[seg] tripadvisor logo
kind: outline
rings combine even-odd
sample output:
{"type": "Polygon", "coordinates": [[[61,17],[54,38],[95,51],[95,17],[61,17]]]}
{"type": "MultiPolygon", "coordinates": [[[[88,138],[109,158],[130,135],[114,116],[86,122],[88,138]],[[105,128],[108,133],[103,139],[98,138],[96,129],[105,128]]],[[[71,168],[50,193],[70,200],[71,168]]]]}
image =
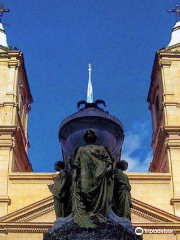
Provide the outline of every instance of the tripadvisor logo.
{"type": "Polygon", "coordinates": [[[142,235],[143,233],[143,229],[141,227],[137,227],[135,230],[136,235],[142,235]]]}

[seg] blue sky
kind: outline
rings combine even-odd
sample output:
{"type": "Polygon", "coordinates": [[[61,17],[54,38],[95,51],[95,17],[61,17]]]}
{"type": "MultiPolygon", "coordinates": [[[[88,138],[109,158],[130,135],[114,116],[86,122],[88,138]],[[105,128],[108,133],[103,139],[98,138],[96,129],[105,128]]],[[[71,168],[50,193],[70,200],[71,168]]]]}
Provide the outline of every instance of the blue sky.
{"type": "Polygon", "coordinates": [[[54,162],[61,159],[61,151],[58,139],[58,131],[60,123],[63,119],[76,111],[76,104],[80,99],[85,99],[88,79],[88,63],[92,62],[92,79],[94,91],[94,99],[102,98],[107,102],[107,110],[122,121],[125,131],[125,143],[123,149],[123,157],[129,161],[130,167],[129,171],[148,171],[148,166],[152,157],[151,144],[152,131],[151,126],[151,115],[146,101],[149,87],[152,67],[156,50],[168,45],[172,28],[176,21],[174,14],[167,13],[167,8],[174,8],[177,2],[172,0],[153,0],[149,1],[137,0],[58,0],[40,0],[36,1],[28,0],[24,1],[20,0],[5,0],[4,6],[10,8],[11,12],[4,15],[3,22],[11,25],[5,26],[9,45],[14,45],[23,52],[30,86],[34,101],[29,117],[29,126],[28,131],[30,143],[29,157],[35,172],[48,172],[53,171],[54,162]]]}

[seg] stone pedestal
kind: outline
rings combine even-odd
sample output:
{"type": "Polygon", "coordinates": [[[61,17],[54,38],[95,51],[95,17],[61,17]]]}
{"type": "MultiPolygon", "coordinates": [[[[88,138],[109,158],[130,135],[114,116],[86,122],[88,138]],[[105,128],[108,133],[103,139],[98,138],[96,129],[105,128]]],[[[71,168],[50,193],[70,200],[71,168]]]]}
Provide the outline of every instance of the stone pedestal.
{"type": "Polygon", "coordinates": [[[123,224],[118,223],[110,219],[108,219],[106,223],[101,223],[97,220],[96,219],[97,228],[93,229],[84,229],[80,228],[75,224],[71,221],[58,228],[55,230],[50,230],[48,233],[44,234],[44,236],[43,240],[103,240],[142,240],[142,237],[136,235],[132,226],[132,224],[130,227],[130,221],[128,221],[123,224]]]}

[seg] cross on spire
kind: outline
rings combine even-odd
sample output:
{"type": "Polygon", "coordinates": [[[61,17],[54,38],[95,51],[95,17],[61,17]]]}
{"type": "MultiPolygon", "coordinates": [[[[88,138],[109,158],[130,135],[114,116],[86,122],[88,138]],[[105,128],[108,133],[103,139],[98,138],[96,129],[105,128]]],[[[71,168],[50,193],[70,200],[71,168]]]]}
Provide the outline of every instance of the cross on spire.
{"type": "Polygon", "coordinates": [[[2,17],[4,12],[9,12],[11,10],[7,9],[4,9],[4,7],[1,3],[0,8],[0,21],[1,23],[1,19],[2,17]]]}
{"type": "Polygon", "coordinates": [[[176,8],[174,9],[169,9],[168,12],[171,13],[176,13],[177,15],[177,22],[179,22],[180,20],[180,9],[179,4],[176,4],[176,8]]]}

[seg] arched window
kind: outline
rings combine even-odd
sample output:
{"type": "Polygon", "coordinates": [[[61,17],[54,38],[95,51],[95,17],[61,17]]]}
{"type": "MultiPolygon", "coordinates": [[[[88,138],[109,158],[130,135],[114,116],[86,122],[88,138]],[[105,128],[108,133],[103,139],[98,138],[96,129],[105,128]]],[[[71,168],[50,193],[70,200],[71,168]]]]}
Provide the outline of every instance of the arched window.
{"type": "Polygon", "coordinates": [[[159,98],[157,94],[155,104],[156,120],[157,123],[159,119],[159,98]]]}

